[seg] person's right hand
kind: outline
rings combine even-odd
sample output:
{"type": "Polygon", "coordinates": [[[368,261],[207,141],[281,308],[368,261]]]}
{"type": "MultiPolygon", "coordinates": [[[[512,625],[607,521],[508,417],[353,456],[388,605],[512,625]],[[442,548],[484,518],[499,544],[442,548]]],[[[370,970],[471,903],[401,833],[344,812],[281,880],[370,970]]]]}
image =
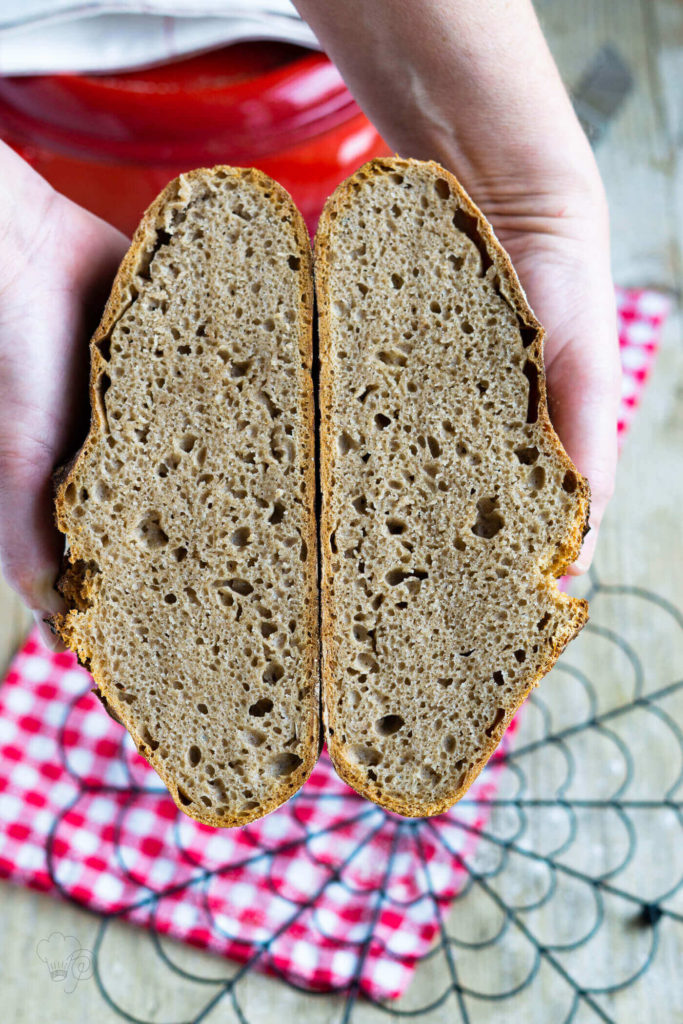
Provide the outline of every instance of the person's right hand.
{"type": "Polygon", "coordinates": [[[488,219],[510,255],[532,307],[546,330],[545,361],[551,420],[568,453],[592,487],[591,528],[570,573],[584,573],[591,563],[599,527],[613,490],[617,450],[617,414],[620,395],[620,369],[613,284],[611,279],[607,206],[597,167],[541,32],[531,0],[510,0],[496,4],[470,0],[395,0],[372,4],[361,0],[293,0],[344,77],[351,91],[383,136],[402,155],[436,160],[454,172],[488,219]]]}
{"type": "Polygon", "coordinates": [[[114,228],[57,193],[12,150],[0,142],[0,563],[6,579],[34,612],[44,637],[53,648],[57,645],[42,617],[62,609],[62,600],[54,588],[64,543],[55,526],[51,477],[55,467],[75,452],[87,429],[89,410],[87,387],[89,361],[87,341],[98,320],[114,274],[127,245],[127,239],[114,228]]]}

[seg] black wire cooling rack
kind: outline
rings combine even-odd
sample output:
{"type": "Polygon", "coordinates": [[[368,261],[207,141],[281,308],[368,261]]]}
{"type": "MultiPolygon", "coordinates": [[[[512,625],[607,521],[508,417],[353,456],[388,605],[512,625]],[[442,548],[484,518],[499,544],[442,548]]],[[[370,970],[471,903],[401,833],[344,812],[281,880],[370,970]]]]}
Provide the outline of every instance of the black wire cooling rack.
{"type": "MultiPolygon", "coordinates": [[[[495,1018],[511,1022],[527,1018],[522,1007],[542,1001],[544,1024],[591,1020],[614,1022],[614,998],[643,983],[667,950],[683,948],[682,806],[683,766],[683,680],[678,678],[683,650],[683,616],[669,601],[640,587],[604,584],[593,571],[583,586],[591,605],[591,622],[523,709],[520,723],[495,770],[501,773],[494,796],[462,800],[449,814],[450,823],[478,840],[467,854],[438,827],[438,820],[401,820],[358,798],[349,814],[368,817],[371,831],[390,823],[394,836],[383,879],[390,878],[393,849],[408,838],[420,859],[438,930],[437,940],[418,966],[417,980],[398,1001],[375,1002],[361,988],[361,972],[373,938],[373,923],[392,898],[385,883],[372,894],[374,918],[362,940],[340,943],[356,955],[356,972],[348,984],[332,992],[312,991],[303,981],[283,976],[269,957],[269,947],[284,930],[294,927],[313,901],[292,904],[292,913],[274,934],[256,944],[245,963],[183,956],[183,949],[151,929],[150,937],[160,978],[149,975],[152,986],[169,975],[193,991],[191,1015],[163,1017],[165,1022],[233,1019],[252,1024],[254,973],[264,969],[307,996],[300,1013],[309,1019],[324,1011],[324,1021],[373,1021],[387,1016],[468,1024],[495,1018]],[[462,869],[464,883],[455,897],[444,900],[433,884],[424,844],[441,843],[462,869]],[[475,801],[481,813],[476,818],[466,810],[475,801]]],[[[137,1016],[127,1005],[131,992],[107,970],[113,916],[102,918],[93,952],[95,980],[105,1001],[121,1018],[139,1024],[158,1024],[162,1018],[137,1016]]],[[[323,886],[344,883],[343,864],[330,872],[323,886]]],[[[304,789],[292,801],[326,800],[326,795],[304,789]]],[[[309,856],[311,835],[303,825],[297,845],[309,856]]],[[[253,860],[275,857],[279,849],[254,848],[253,860]]],[[[664,1006],[658,1019],[680,1019],[668,1016],[664,1006]]],[[[152,911],[159,897],[149,892],[152,911]]]]}

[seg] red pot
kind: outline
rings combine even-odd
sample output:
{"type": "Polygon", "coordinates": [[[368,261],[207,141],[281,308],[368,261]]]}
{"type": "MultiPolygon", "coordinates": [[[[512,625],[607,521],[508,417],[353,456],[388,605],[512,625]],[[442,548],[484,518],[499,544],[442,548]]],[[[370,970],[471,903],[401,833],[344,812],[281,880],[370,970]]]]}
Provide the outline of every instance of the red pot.
{"type": "Polygon", "coordinates": [[[356,105],[333,64],[323,55],[280,43],[247,43],[225,48],[154,69],[111,75],[62,75],[0,78],[0,134],[60,191],[130,234],[146,206],[171,178],[190,168],[220,163],[257,166],[278,180],[291,193],[313,231],[323,203],[335,186],[362,163],[389,150],[356,105]]]}

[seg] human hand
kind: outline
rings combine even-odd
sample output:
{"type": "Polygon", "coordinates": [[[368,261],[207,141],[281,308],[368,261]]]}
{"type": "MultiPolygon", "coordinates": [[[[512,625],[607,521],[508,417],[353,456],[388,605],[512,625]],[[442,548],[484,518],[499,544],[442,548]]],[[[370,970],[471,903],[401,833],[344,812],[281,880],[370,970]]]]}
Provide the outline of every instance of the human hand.
{"type": "Polygon", "coordinates": [[[89,407],[87,388],[89,364],[87,340],[98,320],[114,274],[128,243],[123,234],[57,193],[13,151],[0,142],[0,563],[6,579],[33,611],[46,643],[57,646],[43,616],[62,610],[62,599],[54,588],[63,549],[63,539],[55,527],[51,476],[57,465],[74,452],[86,432],[89,407]]]}
{"type": "Polygon", "coordinates": [[[511,257],[534,312],[546,331],[545,362],[551,418],[564,446],[592,488],[591,527],[572,573],[584,572],[590,566],[599,527],[614,486],[620,373],[613,285],[610,272],[607,206],[597,167],[539,27],[530,0],[506,0],[505,4],[482,3],[478,0],[384,0],[370,5],[363,0],[294,0],[341,71],[354,96],[391,146],[402,155],[435,160],[452,170],[490,221],[511,257]]]}
{"type": "Polygon", "coordinates": [[[573,576],[585,572],[591,564],[602,519],[613,492],[617,455],[617,425],[621,374],[617,334],[615,298],[610,269],[607,205],[597,175],[590,182],[569,180],[541,168],[542,180],[534,187],[531,171],[520,178],[497,175],[494,181],[480,182],[477,192],[499,238],[510,255],[531,306],[546,331],[544,357],[551,420],[565,448],[581,473],[589,480],[591,491],[590,529],[576,563],[568,570],[573,576]]]}

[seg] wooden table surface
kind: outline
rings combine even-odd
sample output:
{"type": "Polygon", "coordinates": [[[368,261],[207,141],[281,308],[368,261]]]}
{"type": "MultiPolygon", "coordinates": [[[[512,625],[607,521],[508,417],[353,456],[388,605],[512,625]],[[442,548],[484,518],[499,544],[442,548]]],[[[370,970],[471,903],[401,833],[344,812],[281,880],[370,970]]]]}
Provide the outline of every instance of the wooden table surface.
{"type": "MultiPolygon", "coordinates": [[[[583,633],[540,689],[540,700],[523,720],[523,741],[544,735],[543,706],[553,714],[554,729],[573,718],[571,679],[583,672],[594,686],[599,710],[627,704],[632,698],[632,667],[642,665],[645,693],[663,689],[681,678],[683,640],[663,602],[683,610],[683,533],[683,321],[681,315],[683,205],[683,2],[674,0],[542,0],[538,10],[566,82],[572,88],[599,47],[611,42],[630,66],[636,86],[597,150],[612,209],[614,279],[621,285],[658,287],[675,298],[661,354],[641,409],[623,451],[616,494],[604,525],[596,566],[596,579],[615,588],[599,590],[593,604],[594,631],[583,633]]],[[[612,865],[624,833],[603,814],[590,820],[588,796],[621,769],[613,751],[581,737],[596,737],[598,726],[583,731],[573,747],[575,776],[570,789],[585,816],[568,855],[548,860],[560,884],[576,886],[539,909],[533,919],[517,911],[539,880],[531,867],[543,863],[556,807],[528,814],[524,841],[504,847],[516,854],[496,885],[484,883],[483,867],[472,866],[479,881],[451,912],[445,928],[455,943],[421,966],[399,1009],[420,1008],[457,979],[465,994],[453,992],[436,1008],[415,1018],[421,1022],[496,1021],[547,1024],[601,1020],[683,1022],[683,898],[679,891],[659,905],[666,912],[656,927],[656,948],[650,965],[638,981],[617,988],[648,956],[653,929],[643,923],[638,900],[618,894],[639,893],[646,904],[683,875],[680,787],[663,811],[663,795],[681,766],[681,744],[639,716],[640,707],[628,705],[621,737],[634,771],[630,792],[639,798],[625,810],[637,840],[636,856],[613,884],[595,884],[596,865],[612,865]],[[560,933],[581,915],[585,889],[604,898],[605,919],[595,938],[574,954],[552,949],[560,933]],[[492,1002],[475,994],[503,992],[520,977],[520,963],[540,946],[538,973],[516,996],[492,1002]],[[490,935],[502,913],[510,925],[504,941],[486,945],[477,954],[462,944],[490,935]]],[[[54,899],[1,884],[0,889],[0,1019],[15,1022],[97,1020],[103,1024],[124,1019],[106,1001],[93,980],[82,982],[71,995],[52,982],[35,952],[37,942],[56,930],[77,936],[83,947],[93,946],[99,923],[95,916],[54,899]]],[[[109,929],[101,962],[103,976],[117,1006],[137,1019],[153,1022],[192,1020],[216,987],[194,984],[164,966],[146,932],[119,922],[109,929]]],[[[224,998],[202,1019],[209,1021],[341,1020],[345,1009],[340,999],[304,997],[275,980],[251,973],[239,985],[239,1001],[244,1017],[224,998]]],[[[23,636],[30,619],[4,583],[0,580],[0,665],[4,667],[23,636]]],[[[232,965],[172,942],[163,945],[188,972],[226,976],[232,965]]],[[[539,767],[528,766],[528,794],[539,793],[552,763],[548,744],[540,744],[539,767]]],[[[352,1010],[353,1022],[377,1022],[387,1014],[360,1001],[352,1010]]],[[[489,846],[500,849],[505,830],[504,807],[495,809],[489,846]]],[[[667,711],[683,723],[681,690],[668,697],[667,711]]],[[[483,864],[488,854],[485,843],[478,855],[483,864]]]]}

